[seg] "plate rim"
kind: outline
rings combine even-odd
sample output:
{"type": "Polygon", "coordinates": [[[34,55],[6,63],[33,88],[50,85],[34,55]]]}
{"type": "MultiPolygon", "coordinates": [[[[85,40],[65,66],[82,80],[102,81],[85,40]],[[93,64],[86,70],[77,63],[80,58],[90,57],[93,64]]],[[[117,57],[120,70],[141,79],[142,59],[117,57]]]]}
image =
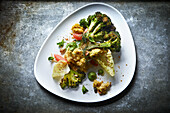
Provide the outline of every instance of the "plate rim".
{"type": "Polygon", "coordinates": [[[134,40],[130,29],[129,26],[126,21],[124,17],[117,9],[110,5],[102,2],[91,2],[93,3],[89,3],[82,6],[78,8],[68,15],[61,20],[52,30],[43,42],[36,56],[34,64],[34,75],[36,79],[36,80],[40,85],[41,86],[45,89],[52,93],[53,94],[64,99],[76,102],[87,103],[93,103],[105,101],[115,97],[124,91],[129,85],[132,81],[135,75],[134,74],[135,74],[136,66],[136,50],[134,40]],[[127,85],[127,86],[122,89],[124,90],[122,90],[118,93],[113,96],[110,97],[106,99],[102,99],[97,101],[79,101],[65,97],[63,97],[54,93],[54,92],[49,90],[42,85],[39,80],[36,73],[36,67],[37,63],[40,53],[42,50],[42,49],[46,43],[49,38],[59,25],[62,23],[69,17],[81,9],[85,8],[86,7],[91,6],[93,5],[103,5],[108,7],[116,11],[125,21],[125,23],[128,28],[129,29],[131,38],[132,38],[134,50],[135,55],[133,56],[135,56],[134,63],[135,63],[133,71],[133,75],[131,78],[131,79],[127,85]]]}

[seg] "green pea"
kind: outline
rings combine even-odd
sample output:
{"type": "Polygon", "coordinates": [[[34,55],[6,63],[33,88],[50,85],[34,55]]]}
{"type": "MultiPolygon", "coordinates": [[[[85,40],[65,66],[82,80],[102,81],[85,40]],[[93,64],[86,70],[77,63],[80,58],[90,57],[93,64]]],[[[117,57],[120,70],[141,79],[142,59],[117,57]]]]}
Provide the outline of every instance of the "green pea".
{"type": "Polygon", "coordinates": [[[88,74],[88,78],[90,81],[94,81],[97,77],[96,73],[94,72],[89,72],[88,74]]]}
{"type": "Polygon", "coordinates": [[[99,69],[98,72],[99,75],[103,75],[104,73],[105,72],[101,69],[99,69]]]}

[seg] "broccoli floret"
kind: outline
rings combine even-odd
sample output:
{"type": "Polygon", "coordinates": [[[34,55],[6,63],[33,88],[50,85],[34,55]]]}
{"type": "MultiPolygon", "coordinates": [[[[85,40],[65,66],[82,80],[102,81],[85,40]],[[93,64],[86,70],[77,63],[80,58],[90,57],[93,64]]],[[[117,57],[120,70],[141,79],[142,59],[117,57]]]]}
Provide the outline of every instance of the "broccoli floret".
{"type": "Polygon", "coordinates": [[[116,39],[116,37],[120,37],[119,33],[114,31],[110,31],[109,33],[105,32],[105,34],[103,38],[105,39],[103,40],[109,40],[111,38],[116,39]]]}
{"type": "Polygon", "coordinates": [[[68,81],[67,76],[68,78],[67,74],[63,76],[65,77],[61,79],[60,85],[63,90],[67,85],[68,87],[68,81]]]}
{"type": "Polygon", "coordinates": [[[86,19],[81,19],[79,23],[80,23],[80,26],[84,27],[82,28],[87,28],[88,26],[88,21],[87,23],[86,19]]]}
{"type": "Polygon", "coordinates": [[[90,21],[90,24],[88,28],[88,32],[93,32],[93,31],[97,25],[98,24],[101,22],[102,22],[102,14],[100,12],[96,12],[95,14],[91,16],[92,17],[87,20],[90,21]]]}
{"type": "Polygon", "coordinates": [[[89,28],[88,29],[89,32],[93,31],[93,30],[98,23],[102,22],[102,14],[103,13],[97,12],[93,15],[89,15],[86,22],[86,19],[81,19],[79,23],[81,23],[79,24],[85,28],[89,28]]]}
{"type": "Polygon", "coordinates": [[[75,88],[76,87],[79,85],[79,82],[80,84],[85,77],[85,73],[83,72],[71,70],[70,71],[69,73],[64,75],[64,78],[61,79],[60,85],[62,89],[66,88],[66,86],[75,88]]]}
{"type": "Polygon", "coordinates": [[[89,43],[88,47],[86,49],[88,50],[96,48],[105,48],[110,49],[110,50],[115,52],[119,52],[121,47],[120,42],[121,44],[121,39],[119,33],[117,32],[112,31],[109,35],[108,33],[109,36],[107,36],[111,38],[110,39],[102,43],[89,43]]]}
{"type": "MultiPolygon", "coordinates": [[[[93,15],[89,15],[86,22],[86,19],[81,19],[79,23],[81,23],[79,24],[85,28],[88,28],[88,31],[84,34],[86,39],[90,39],[89,41],[93,42],[93,38],[95,42],[100,42],[104,40],[101,38],[105,37],[103,36],[108,37],[104,35],[109,35],[106,33],[109,33],[111,31],[115,31],[115,28],[112,22],[111,23],[111,19],[105,14],[100,13],[102,12],[97,12],[93,15]]],[[[108,38],[110,38],[109,36],[108,38]]]]}
{"type": "Polygon", "coordinates": [[[121,40],[120,36],[118,32],[114,32],[114,36],[113,34],[112,38],[115,39],[111,44],[110,50],[112,51],[119,52],[121,48],[121,40]]]}
{"type": "Polygon", "coordinates": [[[95,18],[95,15],[89,15],[87,19],[88,25],[89,26],[91,22],[91,20],[95,18]]]}
{"type": "Polygon", "coordinates": [[[120,45],[121,39],[119,33],[117,32],[115,27],[111,21],[111,19],[105,14],[100,13],[102,12],[97,12],[93,15],[89,15],[86,22],[85,18],[84,20],[83,18],[80,22],[83,26],[85,22],[86,29],[87,28],[88,28],[87,32],[83,34],[82,42],[87,43],[92,42],[89,44],[87,44],[87,49],[100,48],[107,48],[111,50],[112,51],[119,52],[121,47],[120,45]],[[96,43],[99,42],[101,43],[96,43]]]}

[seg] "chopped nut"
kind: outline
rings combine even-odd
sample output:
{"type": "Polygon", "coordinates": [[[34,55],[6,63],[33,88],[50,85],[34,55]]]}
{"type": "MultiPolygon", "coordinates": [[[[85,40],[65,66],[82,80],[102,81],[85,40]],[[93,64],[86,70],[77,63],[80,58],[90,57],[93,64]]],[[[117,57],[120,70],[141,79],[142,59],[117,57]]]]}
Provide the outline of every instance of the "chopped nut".
{"type": "Polygon", "coordinates": [[[66,51],[66,49],[64,48],[60,48],[60,53],[63,55],[66,51]]]}
{"type": "Polygon", "coordinates": [[[94,89],[97,89],[97,92],[101,95],[106,94],[109,89],[111,86],[111,82],[103,83],[103,81],[100,82],[96,80],[95,79],[93,85],[94,89]]]}
{"type": "Polygon", "coordinates": [[[71,29],[73,33],[83,34],[82,33],[84,32],[84,28],[82,27],[77,23],[71,27],[73,28],[71,29]]]}
{"type": "Polygon", "coordinates": [[[78,68],[82,71],[86,71],[87,68],[86,63],[85,57],[83,55],[83,51],[81,49],[77,48],[72,51],[68,50],[67,50],[65,54],[64,58],[67,59],[68,63],[69,63],[70,67],[74,67],[74,69],[73,70],[78,68]]]}
{"type": "Polygon", "coordinates": [[[65,40],[68,40],[68,38],[65,38],[65,40]]]}

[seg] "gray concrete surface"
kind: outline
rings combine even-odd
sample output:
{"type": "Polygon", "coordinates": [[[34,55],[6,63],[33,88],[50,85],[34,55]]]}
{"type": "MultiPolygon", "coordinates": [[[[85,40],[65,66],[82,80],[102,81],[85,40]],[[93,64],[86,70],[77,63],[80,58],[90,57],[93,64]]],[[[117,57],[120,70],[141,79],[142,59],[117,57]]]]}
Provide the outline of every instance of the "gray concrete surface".
{"type": "Polygon", "coordinates": [[[113,98],[103,102],[91,104],[86,104],[69,101],[61,98],[50,93],[39,85],[34,77],[33,68],[35,59],[40,47],[47,36],[51,31],[63,18],[76,9],[83,5],[87,4],[89,2],[39,2],[30,2],[22,1],[18,2],[4,1],[0,3],[0,112],[3,113],[50,113],[54,112],[59,113],[70,113],[74,112],[87,113],[130,113],[136,112],[137,113],[167,113],[170,109],[170,84],[169,80],[170,72],[170,53],[169,49],[170,27],[169,23],[170,21],[170,3],[154,2],[106,2],[119,10],[125,18],[131,30],[135,42],[137,54],[137,65],[135,75],[131,83],[126,90],[119,95],[113,98]]]}

